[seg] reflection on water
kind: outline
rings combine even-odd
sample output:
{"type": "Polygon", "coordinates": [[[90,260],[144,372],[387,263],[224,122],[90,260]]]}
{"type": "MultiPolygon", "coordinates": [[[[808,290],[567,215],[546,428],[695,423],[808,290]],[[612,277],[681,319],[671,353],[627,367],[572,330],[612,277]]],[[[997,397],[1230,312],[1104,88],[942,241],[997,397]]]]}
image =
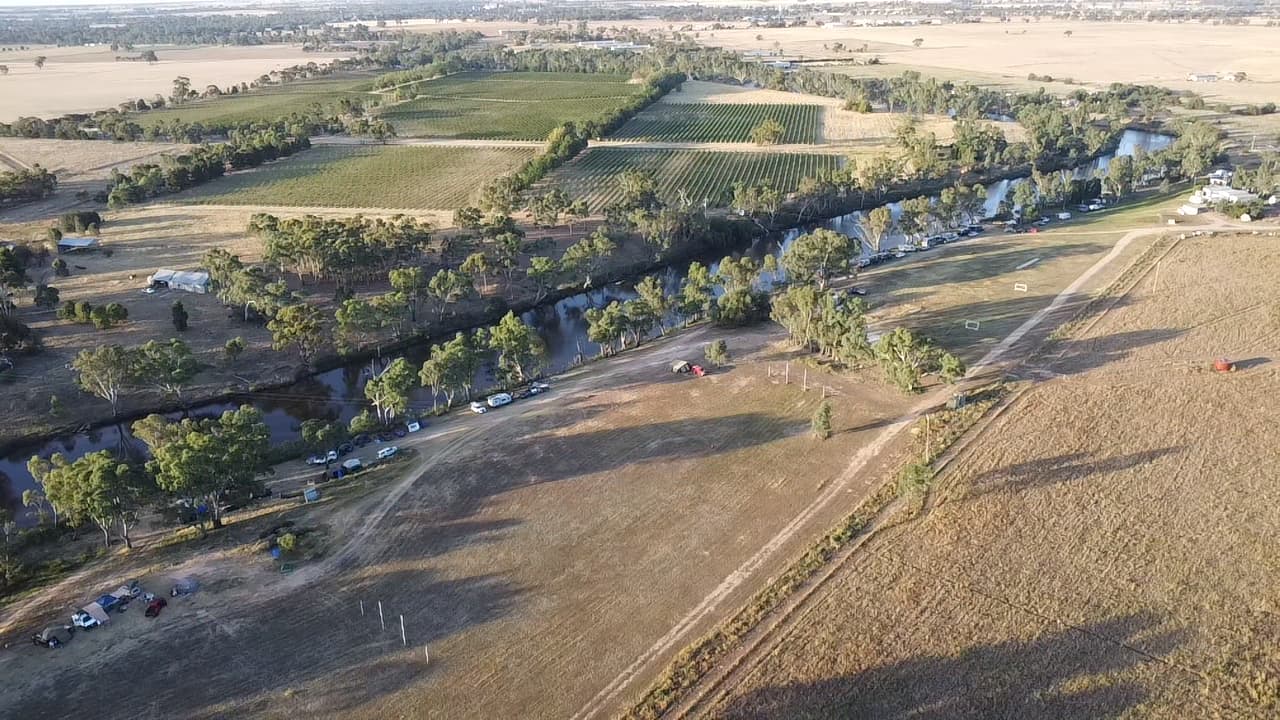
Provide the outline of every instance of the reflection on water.
{"type": "MultiPolygon", "coordinates": [[[[347,421],[365,407],[363,385],[369,374],[369,361],[329,371],[284,388],[245,396],[243,402],[251,402],[263,412],[275,443],[296,438],[302,421],[310,418],[347,421]]],[[[600,347],[586,338],[585,310],[637,297],[630,282],[599,287],[523,313],[522,319],[537,330],[547,348],[546,373],[556,373],[568,368],[580,357],[598,355],[600,347]]],[[[66,436],[32,447],[22,448],[0,459],[0,500],[21,516],[21,491],[35,485],[25,466],[32,454],[47,456],[58,451],[72,459],[103,448],[140,452],[141,442],[132,441],[125,427],[114,426],[66,436]]],[[[1170,136],[1130,130],[1124,132],[1117,149],[1117,155],[1131,155],[1138,149],[1153,151],[1167,147],[1173,140],[1170,136]]],[[[781,241],[764,240],[745,251],[759,259],[767,254],[779,255],[805,229],[793,229],[783,234],[781,241]]],[[[997,181],[989,186],[984,207],[988,215],[994,215],[998,206],[1023,179],[997,181]]],[[[858,224],[863,213],[857,212],[822,223],[826,227],[850,235],[859,233],[858,224]]],[[[664,287],[671,291],[678,290],[688,266],[661,270],[664,287]]],[[[428,390],[419,388],[411,397],[411,413],[429,410],[435,402],[428,390]]],[[[194,416],[215,416],[242,403],[212,403],[190,411],[194,416]]],[[[1077,169],[1077,177],[1088,178],[1097,169],[1105,170],[1112,156],[1105,156],[1077,169]]],[[[430,349],[421,345],[402,354],[415,366],[421,366],[430,349]]],[[[494,383],[493,367],[485,367],[477,375],[476,386],[481,389],[494,383]]],[[[901,241],[900,236],[883,240],[882,247],[891,247],[901,241]]],[[[900,214],[897,202],[888,205],[896,218],[900,214]]],[[[702,260],[714,270],[718,263],[709,258],[702,260]]]]}

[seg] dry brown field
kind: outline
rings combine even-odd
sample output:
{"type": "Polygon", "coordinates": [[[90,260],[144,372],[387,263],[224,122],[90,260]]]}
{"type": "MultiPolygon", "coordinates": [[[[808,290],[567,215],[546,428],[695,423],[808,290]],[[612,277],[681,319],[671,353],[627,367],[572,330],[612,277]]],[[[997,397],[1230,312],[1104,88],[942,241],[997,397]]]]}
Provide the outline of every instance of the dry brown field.
{"type": "Polygon", "coordinates": [[[883,529],[741,668],[736,682],[705,711],[707,718],[991,718],[1180,718],[1275,717],[1280,700],[1276,583],[1280,578],[1272,541],[1280,527],[1280,500],[1271,460],[1280,450],[1277,359],[1280,355],[1280,322],[1271,290],[1280,262],[1274,237],[1241,236],[1187,239],[1177,244],[1097,321],[1051,347],[1033,369],[1042,380],[1024,392],[954,459],[941,476],[930,513],[883,529]],[[1231,374],[1214,373],[1209,363],[1224,355],[1238,363],[1231,374]]]}
{"type": "MultiPolygon", "coordinates": [[[[734,364],[701,379],[671,374],[670,356],[695,357],[714,335],[698,330],[558,379],[551,393],[483,416],[459,412],[401,443],[416,453],[403,478],[378,487],[340,512],[323,504],[299,522],[321,525],[331,544],[326,559],[282,577],[265,555],[248,553],[228,540],[213,541],[193,558],[145,555],[81,580],[18,612],[0,609],[0,628],[10,640],[62,606],[126,573],[138,572],[157,585],[173,574],[195,575],[207,586],[200,595],[174,602],[157,623],[136,622],[132,611],[121,625],[77,635],[64,655],[17,642],[0,654],[7,691],[0,696],[0,715],[44,718],[97,709],[99,715],[274,718],[302,713],[323,718],[439,717],[443,718],[570,717],[674,627],[833,483],[854,499],[871,477],[840,478],[852,456],[915,401],[871,378],[808,375],[836,391],[836,439],[820,443],[809,434],[809,420],[821,395],[769,379],[767,363],[777,360],[776,329],[731,336],[734,364]],[[408,646],[397,643],[403,614],[408,646]],[[376,612],[379,601],[388,622],[383,632],[376,612]]],[[[807,541],[801,532],[755,571],[763,579],[807,541]]],[[[844,513],[844,502],[810,518],[818,529],[844,513]]],[[[723,596],[712,615],[742,602],[742,592],[723,596]]]]}
{"type": "Polygon", "coordinates": [[[850,57],[876,55],[891,69],[898,65],[913,66],[928,74],[926,68],[976,72],[1013,81],[1025,81],[1029,72],[1096,84],[1119,82],[1147,83],[1200,93],[1211,101],[1259,103],[1280,101],[1280,43],[1276,43],[1276,28],[1153,23],[1018,22],[1006,23],[953,24],[911,27],[806,27],[777,29],[741,28],[701,34],[700,42],[733,50],[777,50],[787,57],[839,57],[823,47],[839,42],[852,49],[867,44],[867,54],[842,53],[850,57]],[[1224,73],[1230,71],[1246,72],[1251,79],[1247,82],[1189,83],[1187,73],[1224,73]],[[918,37],[924,41],[918,49],[911,43],[918,37]]]}
{"type": "Polygon", "coordinates": [[[300,45],[265,45],[261,46],[199,46],[193,47],[161,46],[112,53],[108,47],[36,47],[26,51],[0,52],[0,64],[8,65],[9,73],[0,79],[0,121],[10,122],[22,116],[52,117],[69,113],[89,112],[115,107],[126,100],[141,98],[149,100],[158,93],[167,97],[172,91],[172,82],[176,76],[188,76],[194,89],[201,89],[210,84],[225,85],[251,81],[264,74],[295,65],[313,62],[324,64],[345,55],[303,52],[300,45]],[[139,55],[145,49],[154,49],[160,60],[156,63],[114,61],[115,56],[139,55]],[[36,68],[33,61],[36,56],[47,57],[44,68],[36,68]]]}

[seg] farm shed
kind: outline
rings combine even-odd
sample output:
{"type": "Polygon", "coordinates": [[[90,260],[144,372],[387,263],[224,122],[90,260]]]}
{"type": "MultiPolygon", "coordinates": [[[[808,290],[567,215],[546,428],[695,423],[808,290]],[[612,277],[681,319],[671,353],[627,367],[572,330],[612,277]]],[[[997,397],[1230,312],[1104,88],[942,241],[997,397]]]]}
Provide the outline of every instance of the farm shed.
{"type": "Polygon", "coordinates": [[[149,285],[154,286],[161,286],[193,293],[204,294],[208,292],[211,278],[207,272],[199,271],[177,271],[166,269],[158,269],[149,279],[149,285]]]}
{"type": "Polygon", "coordinates": [[[58,253],[66,253],[96,249],[99,245],[99,239],[91,237],[84,237],[64,236],[58,242],[58,253]]]}

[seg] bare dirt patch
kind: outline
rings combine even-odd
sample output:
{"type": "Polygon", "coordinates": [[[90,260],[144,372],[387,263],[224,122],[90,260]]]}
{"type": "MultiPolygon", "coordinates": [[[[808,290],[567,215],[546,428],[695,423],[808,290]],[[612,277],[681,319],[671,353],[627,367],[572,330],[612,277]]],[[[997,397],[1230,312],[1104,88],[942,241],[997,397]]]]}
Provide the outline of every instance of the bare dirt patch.
{"type": "Polygon", "coordinates": [[[1280,334],[1266,290],[1280,266],[1280,254],[1265,236],[1185,239],[1091,328],[1058,344],[1044,367],[1059,377],[1030,389],[946,470],[934,511],[875,537],[777,640],[709,713],[711,717],[879,717],[926,714],[941,717],[1271,717],[1277,701],[1274,679],[1280,674],[1272,589],[1280,572],[1267,541],[1280,525],[1268,461],[1280,448],[1272,428],[1280,419],[1272,398],[1280,381],[1272,360],[1280,353],[1280,334]],[[1239,362],[1235,374],[1215,374],[1208,364],[1221,354],[1239,362]]]}

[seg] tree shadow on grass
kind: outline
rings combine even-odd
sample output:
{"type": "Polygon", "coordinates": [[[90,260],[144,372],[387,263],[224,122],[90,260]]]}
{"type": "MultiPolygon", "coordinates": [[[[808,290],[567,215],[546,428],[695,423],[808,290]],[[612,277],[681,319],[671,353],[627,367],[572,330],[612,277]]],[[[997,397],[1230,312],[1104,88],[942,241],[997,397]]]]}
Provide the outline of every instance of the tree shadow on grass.
{"type": "Polygon", "coordinates": [[[1149,660],[1131,647],[1141,647],[1141,652],[1158,655],[1170,652],[1185,640],[1183,633],[1159,629],[1159,620],[1147,613],[1136,613],[1080,627],[1047,632],[1029,641],[1016,639],[970,648],[957,655],[931,655],[868,669],[850,676],[829,678],[821,681],[768,687],[734,698],[717,717],[739,719],[844,719],[985,720],[993,718],[1111,718],[1127,716],[1145,702],[1150,691],[1122,675],[1149,660]]]}
{"type": "Polygon", "coordinates": [[[1151,328],[1149,329],[1121,332],[1103,336],[1061,341],[1056,344],[1056,355],[1051,364],[1051,370],[1065,375],[1079,374],[1127,359],[1136,348],[1160,344],[1175,339],[1184,334],[1184,330],[1172,328],[1151,328]]]}
{"type": "Polygon", "coordinates": [[[502,451],[485,458],[466,457],[437,464],[431,471],[433,482],[420,484],[409,503],[426,503],[441,509],[442,519],[468,516],[484,504],[489,497],[518,488],[607,472],[638,464],[680,461],[708,457],[807,433],[807,421],[759,413],[743,413],[714,418],[690,418],[613,429],[588,431],[565,435],[556,434],[551,430],[579,422],[578,412],[600,412],[594,406],[554,413],[536,426],[537,432],[526,434],[511,442],[503,443],[502,451]]]}
{"type": "Polygon", "coordinates": [[[1095,457],[1083,452],[1072,453],[1015,464],[981,474],[968,481],[961,500],[972,500],[991,494],[1005,491],[1020,492],[1088,478],[1092,476],[1115,473],[1154,462],[1164,457],[1181,453],[1183,447],[1168,447],[1113,456],[1095,457]]]}

